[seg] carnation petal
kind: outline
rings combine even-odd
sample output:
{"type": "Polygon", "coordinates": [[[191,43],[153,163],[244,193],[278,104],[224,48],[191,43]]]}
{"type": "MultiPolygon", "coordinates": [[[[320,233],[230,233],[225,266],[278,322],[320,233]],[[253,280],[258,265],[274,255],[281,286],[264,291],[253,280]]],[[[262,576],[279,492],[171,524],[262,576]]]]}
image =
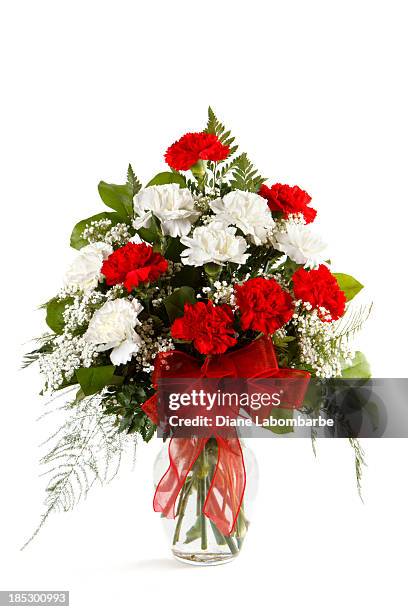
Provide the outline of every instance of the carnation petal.
{"type": "Polygon", "coordinates": [[[141,341],[140,337],[136,333],[137,341],[132,341],[127,339],[123,341],[120,345],[113,349],[110,354],[110,359],[113,365],[119,365],[124,364],[131,360],[132,356],[140,350],[141,341]]]}

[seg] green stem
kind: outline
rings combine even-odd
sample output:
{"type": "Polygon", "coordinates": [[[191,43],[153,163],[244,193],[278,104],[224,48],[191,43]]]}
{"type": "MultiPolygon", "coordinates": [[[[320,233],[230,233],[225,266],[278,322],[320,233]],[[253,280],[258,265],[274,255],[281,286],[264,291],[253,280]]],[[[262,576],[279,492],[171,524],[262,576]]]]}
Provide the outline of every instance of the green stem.
{"type": "Polygon", "coordinates": [[[234,555],[238,554],[239,550],[235,544],[234,540],[231,536],[227,536],[221,533],[218,529],[216,525],[211,521],[210,521],[213,532],[216,539],[217,540],[222,544],[220,545],[227,545],[230,550],[230,552],[234,555]]]}
{"type": "Polygon", "coordinates": [[[224,536],[226,543],[228,546],[232,554],[236,555],[237,554],[238,554],[240,546],[237,548],[232,537],[228,536],[224,536]]]}
{"type": "Polygon", "coordinates": [[[232,537],[228,536],[224,536],[218,529],[216,525],[211,521],[210,520],[211,527],[213,531],[216,541],[221,545],[226,545],[230,548],[231,553],[235,555],[238,554],[238,550],[234,542],[232,537]]]}
{"type": "Polygon", "coordinates": [[[203,512],[206,495],[206,481],[205,470],[206,456],[205,445],[201,455],[202,469],[203,473],[202,476],[199,480],[200,509],[201,525],[201,549],[206,550],[208,545],[207,540],[207,535],[206,518],[204,512],[203,512]]]}
{"type": "MultiPolygon", "coordinates": [[[[210,520],[210,524],[216,540],[220,545],[227,545],[230,550],[230,552],[234,555],[238,554],[239,551],[232,537],[231,536],[227,536],[221,533],[213,521],[210,520]]],[[[207,491],[209,490],[211,482],[214,472],[214,468],[213,468],[210,475],[208,475],[206,479],[207,487],[207,491]]]]}
{"type": "Polygon", "coordinates": [[[190,482],[184,485],[181,495],[183,495],[179,505],[179,513],[173,539],[173,545],[175,545],[179,540],[182,523],[185,513],[189,496],[191,492],[192,486],[193,481],[191,479],[190,482]]]}
{"type": "Polygon", "coordinates": [[[200,516],[201,508],[201,502],[200,489],[199,480],[197,483],[197,487],[196,506],[196,515],[197,517],[200,516]]]}

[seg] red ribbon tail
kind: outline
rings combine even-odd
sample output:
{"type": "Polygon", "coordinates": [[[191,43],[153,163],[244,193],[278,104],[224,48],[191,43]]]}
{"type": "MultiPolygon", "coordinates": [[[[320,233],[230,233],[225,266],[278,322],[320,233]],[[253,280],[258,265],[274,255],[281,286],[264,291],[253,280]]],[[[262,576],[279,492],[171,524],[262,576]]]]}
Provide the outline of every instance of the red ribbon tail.
{"type": "Polygon", "coordinates": [[[170,463],[169,467],[158,484],[154,495],[153,504],[154,511],[160,512],[168,518],[175,518],[176,515],[175,508],[176,501],[190,471],[195,462],[205,446],[207,439],[189,438],[185,439],[179,438],[171,438],[168,451],[170,463]]]}
{"type": "Polygon", "coordinates": [[[203,510],[204,514],[213,522],[221,533],[228,536],[233,532],[236,524],[243,500],[246,484],[246,474],[244,460],[241,445],[238,438],[232,438],[228,439],[217,437],[218,449],[218,458],[212,481],[206,498],[203,510]]]}

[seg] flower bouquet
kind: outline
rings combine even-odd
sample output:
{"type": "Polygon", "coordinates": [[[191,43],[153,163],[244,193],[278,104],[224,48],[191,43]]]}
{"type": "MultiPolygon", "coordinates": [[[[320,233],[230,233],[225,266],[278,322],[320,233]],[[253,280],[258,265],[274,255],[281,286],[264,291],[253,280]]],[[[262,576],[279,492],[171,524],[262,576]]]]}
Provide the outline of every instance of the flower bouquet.
{"type": "MultiPolygon", "coordinates": [[[[99,194],[107,209],[75,224],[69,244],[78,251],[66,274],[62,290],[44,305],[49,332],[40,338],[35,349],[26,356],[27,364],[37,361],[44,383],[43,392],[65,400],[59,408],[64,414],[63,424],[50,440],[51,447],[42,460],[50,477],[42,525],[52,510],[68,510],[97,482],[108,482],[117,472],[123,452],[139,438],[150,441],[158,425],[158,387],[161,379],[226,377],[298,379],[303,385],[290,409],[301,409],[309,377],[330,378],[344,375],[369,376],[368,365],[361,353],[354,353],[350,342],[369,312],[360,312],[350,318],[348,303],[363,286],[351,276],[331,272],[326,245],[311,227],[316,216],[309,194],[301,188],[277,183],[269,186],[245,153],[238,154],[235,140],[209,109],[205,131],[186,134],[167,149],[164,157],[169,169],[154,176],[144,188],[129,164],[126,184],[99,183],[99,194]]],[[[249,523],[247,514],[249,483],[256,471],[254,458],[238,439],[213,430],[208,436],[171,437],[157,463],[154,509],[162,514],[170,528],[173,553],[182,560],[198,563],[220,563],[234,558],[240,550],[249,523]]],[[[357,442],[352,439],[359,478],[363,456],[357,442]]]]}

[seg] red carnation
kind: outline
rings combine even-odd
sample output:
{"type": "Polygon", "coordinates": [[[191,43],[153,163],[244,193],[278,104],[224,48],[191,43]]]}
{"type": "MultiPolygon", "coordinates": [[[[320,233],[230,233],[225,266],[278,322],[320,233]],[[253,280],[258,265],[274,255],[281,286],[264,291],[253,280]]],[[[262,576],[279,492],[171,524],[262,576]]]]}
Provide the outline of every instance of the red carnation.
{"type": "Polygon", "coordinates": [[[106,283],[111,286],[118,284],[124,284],[125,288],[130,292],[141,283],[148,283],[155,280],[167,270],[168,262],[161,254],[154,252],[152,247],[145,243],[137,244],[130,242],[113,252],[104,262],[101,269],[102,274],[105,276],[106,283]]]}
{"type": "Polygon", "coordinates": [[[171,330],[171,334],[174,338],[191,341],[199,352],[206,355],[220,354],[226,351],[237,343],[236,334],[233,327],[233,323],[234,319],[231,307],[225,304],[217,306],[210,301],[208,303],[200,302],[193,304],[186,303],[184,306],[184,315],[176,319],[172,325],[171,330]]]}
{"type": "Polygon", "coordinates": [[[229,155],[229,147],[222,144],[216,135],[202,132],[200,133],[188,133],[183,136],[168,148],[165,155],[165,160],[168,165],[178,171],[187,171],[200,160],[210,160],[215,162],[223,160],[229,155]]]}
{"type": "Polygon", "coordinates": [[[278,183],[273,185],[269,188],[267,185],[263,184],[260,189],[259,194],[267,200],[271,211],[277,211],[283,213],[286,219],[291,214],[302,213],[306,223],[313,222],[317,214],[316,210],[307,205],[311,202],[311,198],[308,193],[297,186],[291,186],[278,183]]]}
{"type": "Polygon", "coordinates": [[[290,294],[282,289],[275,280],[258,277],[249,280],[240,285],[235,285],[235,290],[237,302],[241,315],[240,323],[243,330],[249,329],[262,332],[265,334],[271,334],[288,322],[293,313],[292,298],[290,294]]]}
{"type": "Polygon", "coordinates": [[[330,313],[328,318],[322,316],[322,320],[336,320],[344,314],[346,299],[344,292],[340,290],[337,280],[326,266],[320,265],[316,270],[308,270],[301,268],[296,271],[293,276],[293,286],[295,297],[303,301],[311,304],[313,308],[323,307],[330,313]]]}

